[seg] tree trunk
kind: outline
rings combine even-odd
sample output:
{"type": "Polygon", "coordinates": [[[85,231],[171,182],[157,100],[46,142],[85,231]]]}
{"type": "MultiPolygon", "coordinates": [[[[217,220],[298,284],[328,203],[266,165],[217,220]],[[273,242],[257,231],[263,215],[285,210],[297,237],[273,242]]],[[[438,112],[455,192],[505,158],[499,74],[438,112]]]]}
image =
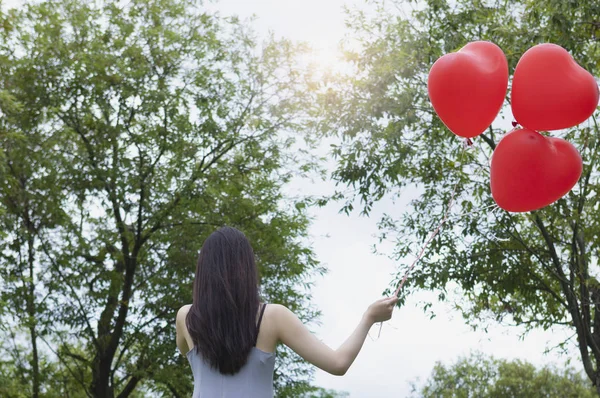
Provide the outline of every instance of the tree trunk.
{"type": "Polygon", "coordinates": [[[110,372],[111,368],[110,365],[112,361],[108,360],[104,357],[105,358],[99,358],[94,361],[94,366],[93,379],[91,388],[93,397],[96,398],[114,398],[114,392],[113,388],[110,384],[110,372]]]}
{"type": "MultiPolygon", "coordinates": [[[[117,273],[125,271],[124,280],[122,283],[114,279],[111,283],[109,291],[114,293],[108,297],[106,305],[101,315],[98,325],[98,340],[100,345],[94,360],[94,369],[91,387],[92,393],[95,398],[114,398],[115,394],[114,387],[111,383],[111,375],[112,365],[119,342],[122,336],[124,326],[128,311],[128,303],[132,296],[133,275],[136,267],[135,260],[126,260],[125,263],[119,263],[116,268],[117,273]],[[114,327],[110,329],[114,319],[114,327]],[[119,294],[122,294],[119,300],[119,294]],[[115,319],[115,311],[117,315],[115,319]]],[[[137,383],[137,381],[130,385],[134,389],[137,383]]],[[[129,252],[124,253],[125,258],[129,257],[129,252]]],[[[126,391],[125,396],[129,395],[126,391]]]]}
{"type": "Polygon", "coordinates": [[[28,327],[30,335],[32,347],[32,379],[33,384],[32,393],[32,398],[39,398],[40,388],[39,357],[37,343],[37,335],[36,324],[37,324],[35,300],[35,280],[34,261],[35,257],[33,232],[30,224],[27,219],[27,228],[28,254],[29,282],[28,282],[26,311],[28,316],[28,327]]]}

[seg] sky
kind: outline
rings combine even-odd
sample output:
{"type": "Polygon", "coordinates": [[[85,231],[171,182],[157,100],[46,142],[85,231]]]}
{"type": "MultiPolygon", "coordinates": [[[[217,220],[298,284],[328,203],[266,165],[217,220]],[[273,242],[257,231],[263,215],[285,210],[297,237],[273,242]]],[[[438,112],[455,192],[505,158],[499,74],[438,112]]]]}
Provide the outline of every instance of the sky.
{"type": "MultiPolygon", "coordinates": [[[[345,376],[333,376],[317,369],[315,381],[317,385],[348,392],[352,398],[405,397],[410,395],[410,381],[426,380],[437,360],[449,364],[475,350],[501,358],[513,359],[518,358],[540,365],[552,363],[563,364],[566,358],[555,353],[544,355],[545,348],[555,345],[569,336],[563,331],[545,332],[537,331],[520,340],[520,329],[497,326],[490,327],[487,333],[471,330],[464,322],[460,314],[452,310],[451,304],[437,303],[433,308],[437,316],[432,320],[416,305],[421,301],[436,296],[431,293],[422,293],[409,298],[405,306],[395,310],[392,320],[384,325],[381,336],[377,338],[378,326],[373,328],[361,352],[345,376]]],[[[411,209],[407,206],[410,195],[395,203],[387,199],[376,205],[370,218],[361,217],[357,214],[339,214],[340,203],[334,203],[320,209],[312,209],[314,220],[310,230],[316,255],[329,269],[328,274],[318,279],[313,291],[314,303],[322,312],[321,325],[312,328],[320,339],[334,348],[342,344],[355,328],[369,304],[378,299],[393,278],[397,264],[387,258],[372,253],[379,216],[385,212],[398,216],[411,209]]],[[[263,35],[271,31],[276,35],[307,42],[322,56],[325,63],[335,62],[338,45],[345,32],[343,5],[365,7],[365,1],[321,0],[222,0],[210,6],[225,15],[237,15],[245,19],[255,15],[254,28],[263,35]]],[[[335,188],[332,182],[318,182],[313,185],[297,180],[289,190],[299,192],[332,192],[335,188]]],[[[573,362],[577,365],[577,356],[572,354],[573,362]]]]}
{"type": "MultiPolygon", "coordinates": [[[[471,351],[476,350],[501,358],[520,358],[539,365],[551,363],[562,364],[566,358],[554,354],[544,355],[545,348],[555,345],[568,336],[563,332],[531,332],[524,340],[519,339],[519,329],[496,326],[489,327],[487,334],[481,331],[475,332],[465,325],[459,314],[451,310],[451,304],[437,303],[433,308],[437,316],[431,320],[417,305],[419,301],[434,297],[432,293],[422,293],[409,298],[405,306],[395,310],[392,320],[384,324],[381,336],[377,338],[378,326],[374,327],[361,352],[345,376],[332,376],[320,370],[316,372],[315,383],[320,386],[349,392],[351,398],[405,397],[410,395],[410,381],[426,380],[437,360],[449,364],[471,351]]],[[[316,336],[335,349],[351,334],[369,305],[379,298],[392,279],[397,265],[387,258],[372,253],[379,216],[385,212],[398,216],[409,210],[410,193],[395,203],[385,199],[376,205],[370,218],[362,217],[355,213],[349,216],[339,213],[340,203],[333,203],[323,208],[310,210],[314,220],[310,229],[312,243],[318,259],[330,270],[327,275],[317,278],[313,292],[313,304],[322,311],[321,325],[311,325],[316,336]]],[[[338,44],[345,33],[343,6],[354,2],[338,0],[222,0],[217,3],[207,3],[207,7],[227,15],[237,15],[243,18],[258,17],[252,24],[259,34],[265,35],[270,31],[293,40],[308,42],[321,56],[324,63],[333,63],[338,44]]],[[[335,186],[329,181],[316,182],[296,181],[288,188],[290,192],[316,193],[333,192],[335,186]]],[[[574,364],[578,365],[578,356],[572,354],[574,364]]],[[[18,1],[8,0],[4,4],[10,6],[18,1]]],[[[359,5],[365,8],[365,2],[360,0],[359,5]]]]}

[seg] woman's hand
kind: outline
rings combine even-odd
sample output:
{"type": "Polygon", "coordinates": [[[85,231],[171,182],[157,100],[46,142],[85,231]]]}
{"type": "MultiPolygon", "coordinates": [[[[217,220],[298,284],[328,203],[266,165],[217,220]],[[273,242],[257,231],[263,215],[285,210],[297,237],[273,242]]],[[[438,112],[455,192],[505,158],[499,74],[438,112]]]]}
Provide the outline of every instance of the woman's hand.
{"type": "Polygon", "coordinates": [[[391,296],[393,297],[379,299],[369,306],[365,314],[368,319],[374,323],[383,322],[391,319],[393,310],[395,305],[398,301],[398,296],[391,296]]]}

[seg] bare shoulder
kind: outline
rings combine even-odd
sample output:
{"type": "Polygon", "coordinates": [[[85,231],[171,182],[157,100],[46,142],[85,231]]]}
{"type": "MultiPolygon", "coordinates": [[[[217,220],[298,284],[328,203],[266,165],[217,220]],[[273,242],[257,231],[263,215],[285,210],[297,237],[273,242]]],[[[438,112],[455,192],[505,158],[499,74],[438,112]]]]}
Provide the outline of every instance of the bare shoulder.
{"type": "Polygon", "coordinates": [[[184,321],[191,307],[191,304],[187,304],[189,305],[185,305],[180,308],[177,313],[177,321],[184,321]]]}
{"type": "Polygon", "coordinates": [[[269,313],[268,314],[276,317],[291,311],[288,308],[281,304],[269,303],[265,309],[265,313],[269,313]]]}
{"type": "Polygon", "coordinates": [[[265,310],[265,315],[277,323],[288,322],[292,319],[296,318],[295,314],[289,309],[285,305],[277,304],[269,304],[265,310]]]}

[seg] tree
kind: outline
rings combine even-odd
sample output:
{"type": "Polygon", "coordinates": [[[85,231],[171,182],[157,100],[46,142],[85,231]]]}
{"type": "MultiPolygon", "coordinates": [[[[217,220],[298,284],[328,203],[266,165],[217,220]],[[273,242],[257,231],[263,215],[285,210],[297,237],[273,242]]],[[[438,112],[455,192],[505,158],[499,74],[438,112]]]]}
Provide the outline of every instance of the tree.
{"type": "MultiPolygon", "coordinates": [[[[39,397],[85,397],[189,396],[192,387],[189,366],[175,348],[174,323],[177,308],[190,301],[197,253],[204,239],[217,227],[226,224],[242,228],[255,247],[264,299],[288,306],[307,322],[319,314],[309,303],[312,277],[324,272],[307,241],[308,207],[316,202],[311,197],[289,198],[281,190],[291,178],[318,169],[318,160],[293,146],[296,132],[301,130],[312,101],[304,83],[311,78],[296,66],[295,57],[303,47],[272,39],[259,46],[246,25],[204,12],[201,1],[139,0],[128,2],[86,2],[70,0],[50,0],[0,12],[0,235],[0,328],[1,376],[12,381],[10,393],[39,397]]],[[[287,391],[315,391],[310,384],[311,368],[287,351],[281,350],[274,379],[279,396],[291,396],[287,391]]]]}
{"type": "MultiPolygon", "coordinates": [[[[352,188],[343,209],[350,212],[358,199],[363,213],[369,214],[373,205],[384,197],[396,199],[411,189],[419,196],[411,202],[411,210],[385,215],[379,222],[381,240],[393,240],[397,246],[391,258],[399,260],[413,259],[421,246],[441,219],[455,188],[456,196],[452,215],[411,275],[401,295],[401,302],[416,289],[438,291],[440,299],[444,300],[451,286],[458,286],[463,300],[456,305],[468,322],[475,327],[490,319],[531,328],[567,327],[573,331],[583,367],[600,392],[600,286],[597,279],[600,229],[598,207],[598,177],[597,168],[600,130],[595,117],[577,127],[558,133],[576,145],[583,157],[584,171],[579,183],[567,196],[545,209],[525,214],[513,214],[495,210],[489,187],[489,157],[505,130],[494,125],[476,140],[473,150],[463,150],[461,142],[445,128],[434,112],[428,99],[426,83],[428,71],[437,58],[475,40],[489,40],[499,45],[505,52],[512,72],[521,54],[536,43],[553,42],[565,47],[582,66],[596,76],[600,75],[600,38],[600,2],[549,0],[536,1],[429,0],[425,1],[373,1],[376,13],[350,12],[349,21],[357,46],[346,48],[346,58],[353,70],[345,76],[332,77],[326,86],[322,86],[320,103],[326,110],[323,133],[340,135],[341,143],[332,149],[338,165],[333,175],[335,180],[352,188]]],[[[410,264],[402,264],[390,289],[394,289],[410,264]]]]}
{"type": "Polygon", "coordinates": [[[589,398],[597,396],[594,387],[581,374],[570,368],[560,370],[550,367],[545,367],[538,369],[532,364],[519,360],[510,361],[503,359],[488,358],[480,353],[473,353],[468,357],[461,358],[448,367],[438,361],[435,366],[429,378],[423,386],[419,388],[413,382],[413,396],[425,398],[441,397],[445,398],[456,397],[476,397],[480,398],[507,397],[517,398],[522,397],[534,398],[557,397],[589,398]]]}

